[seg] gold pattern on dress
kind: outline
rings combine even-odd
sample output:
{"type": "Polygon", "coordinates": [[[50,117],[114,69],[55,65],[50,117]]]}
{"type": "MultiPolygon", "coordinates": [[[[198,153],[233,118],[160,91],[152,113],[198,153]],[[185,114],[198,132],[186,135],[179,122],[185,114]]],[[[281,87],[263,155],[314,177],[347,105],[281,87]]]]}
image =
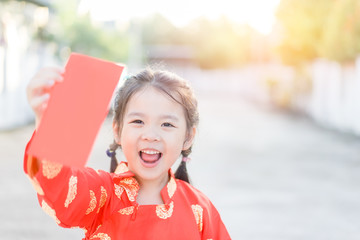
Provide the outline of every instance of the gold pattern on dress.
{"type": "Polygon", "coordinates": [[[54,209],[52,209],[43,199],[41,205],[41,206],[44,212],[48,214],[48,215],[54,219],[57,224],[60,224],[60,220],[56,217],[56,213],[54,209]]]}
{"type": "Polygon", "coordinates": [[[101,187],[101,195],[100,200],[99,207],[97,212],[99,213],[100,209],[104,206],[107,199],[107,194],[106,190],[102,185],[101,187]]]}
{"type": "Polygon", "coordinates": [[[156,213],[158,217],[162,219],[166,219],[172,216],[173,211],[174,207],[174,202],[172,201],[171,200],[170,204],[165,204],[157,205],[156,208],[156,213]]]}
{"type": "Polygon", "coordinates": [[[119,210],[119,214],[120,213],[124,215],[129,215],[133,213],[134,212],[134,208],[136,207],[133,206],[129,206],[131,207],[126,207],[119,210]]]}
{"type": "Polygon", "coordinates": [[[96,207],[97,203],[97,200],[95,194],[92,190],[89,190],[90,194],[90,200],[88,209],[87,209],[85,214],[87,215],[91,213],[96,207]]]}
{"type": "Polygon", "coordinates": [[[111,240],[110,236],[105,233],[99,233],[95,235],[90,238],[91,239],[95,239],[97,238],[101,240],[111,240]]]}
{"type": "Polygon", "coordinates": [[[128,177],[121,180],[119,185],[124,188],[130,201],[134,202],[136,199],[137,194],[139,189],[139,186],[135,178],[131,177],[128,177]]]}
{"type": "Polygon", "coordinates": [[[121,174],[129,171],[128,167],[127,167],[126,163],[122,162],[123,163],[120,163],[117,167],[115,171],[115,174],[121,174]]]}
{"type": "Polygon", "coordinates": [[[169,197],[170,198],[172,198],[175,192],[177,187],[175,179],[172,176],[167,185],[167,189],[169,197]]]}
{"type": "Polygon", "coordinates": [[[139,188],[139,186],[135,178],[131,177],[128,177],[123,179],[118,183],[120,184],[114,184],[115,189],[115,193],[118,198],[121,199],[121,196],[124,191],[125,190],[128,197],[130,201],[134,202],[136,198],[139,188]]]}
{"type": "Polygon", "coordinates": [[[115,190],[115,194],[120,200],[121,198],[121,196],[124,191],[124,189],[118,185],[116,184],[114,184],[115,190]]]}
{"type": "Polygon", "coordinates": [[[203,209],[200,205],[196,204],[197,205],[191,205],[192,210],[195,217],[196,222],[198,226],[199,232],[201,232],[203,228],[203,209]]]}
{"type": "Polygon", "coordinates": [[[41,187],[37,179],[35,177],[33,178],[29,178],[31,183],[38,194],[42,196],[44,195],[43,189],[41,187]]]}
{"type": "Polygon", "coordinates": [[[69,180],[69,185],[67,197],[64,204],[64,205],[67,209],[68,207],[75,198],[77,194],[77,177],[75,176],[71,176],[69,180]]]}
{"type": "Polygon", "coordinates": [[[48,161],[45,161],[45,159],[42,163],[42,172],[45,178],[46,177],[48,179],[52,179],[56,177],[60,172],[62,168],[62,166],[61,164],[48,161]]]}
{"type": "Polygon", "coordinates": [[[97,231],[102,225],[103,224],[99,224],[96,229],[95,231],[97,231]]]}

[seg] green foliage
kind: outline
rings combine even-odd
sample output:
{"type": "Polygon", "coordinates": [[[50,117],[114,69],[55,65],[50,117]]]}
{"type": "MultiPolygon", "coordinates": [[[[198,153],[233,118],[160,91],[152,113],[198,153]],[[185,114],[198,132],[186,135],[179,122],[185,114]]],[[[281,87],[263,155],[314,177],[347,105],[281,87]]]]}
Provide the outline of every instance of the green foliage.
{"type": "Polygon", "coordinates": [[[321,48],[321,52],[323,56],[336,61],[343,62],[351,61],[359,55],[360,51],[360,2],[357,0],[343,0],[341,1],[336,1],[333,5],[329,13],[328,20],[324,27],[323,44],[321,48]]]}
{"type": "Polygon", "coordinates": [[[225,18],[214,21],[202,18],[197,19],[188,25],[182,28],[178,28],[174,26],[166,19],[160,15],[154,15],[143,22],[142,29],[142,40],[144,45],[157,45],[161,44],[170,45],[183,45],[190,46],[194,51],[195,62],[202,68],[222,68],[238,66],[249,60],[251,56],[250,51],[251,38],[254,32],[249,26],[237,25],[225,18]]]}
{"type": "Polygon", "coordinates": [[[282,0],[279,5],[277,13],[277,17],[282,27],[282,41],[277,49],[285,64],[297,65],[321,57],[341,62],[350,61],[354,60],[360,54],[360,2],[356,0],[282,0]]]}
{"type": "Polygon", "coordinates": [[[128,44],[125,37],[121,34],[113,30],[103,28],[94,26],[91,22],[88,16],[78,18],[75,22],[65,29],[64,33],[61,37],[63,42],[73,51],[90,55],[91,56],[102,58],[113,61],[123,61],[127,58],[127,54],[128,44]]]}
{"type": "Polygon", "coordinates": [[[282,37],[283,39],[278,49],[284,63],[295,65],[319,57],[319,47],[322,43],[322,39],[324,26],[327,20],[327,16],[334,0],[319,0],[315,1],[311,0],[282,0],[279,5],[276,15],[282,27],[282,37]]]}
{"type": "Polygon", "coordinates": [[[83,15],[79,16],[77,13],[78,1],[63,0],[63,1],[58,0],[53,3],[54,12],[51,15],[50,25],[43,29],[39,29],[37,36],[38,40],[56,43],[57,49],[57,53],[60,58],[66,59],[69,50],[85,54],[118,62],[126,62],[129,57],[129,51],[136,55],[137,45],[141,44],[146,46],[151,45],[160,45],[185,46],[189,49],[193,49],[194,59],[195,63],[204,68],[223,68],[239,66],[253,59],[253,51],[254,49],[252,41],[259,38],[255,31],[246,25],[240,25],[235,23],[224,17],[215,21],[211,21],[207,19],[199,18],[187,26],[182,28],[175,27],[169,20],[159,14],[155,14],[140,21],[135,19],[129,22],[128,29],[120,31],[116,28],[116,23],[109,27],[103,23],[94,24],[89,15],[83,15]]]}
{"type": "Polygon", "coordinates": [[[224,17],[216,20],[211,20],[200,18],[195,20],[187,26],[180,28],[176,27],[168,20],[159,14],[155,14],[141,21],[137,19],[130,21],[127,29],[119,30],[114,21],[110,27],[107,23],[94,23],[89,15],[83,15],[79,16],[77,12],[78,1],[63,0],[63,1],[58,0],[53,3],[53,10],[51,15],[50,24],[43,29],[38,29],[36,38],[43,42],[53,42],[57,47],[57,53],[59,57],[65,59],[69,50],[86,54],[96,57],[102,58],[118,62],[126,62],[129,57],[129,51],[132,51],[132,57],[136,56],[139,44],[146,45],[164,45],[187,46],[183,49],[192,49],[195,63],[204,68],[218,68],[237,67],[249,61],[263,59],[261,53],[267,51],[265,37],[261,35],[247,25],[237,24],[224,17]]]}
{"type": "Polygon", "coordinates": [[[185,42],[184,37],[180,30],[173,25],[168,19],[159,14],[155,14],[147,18],[142,21],[142,43],[146,45],[173,44],[171,45],[182,44],[185,42]]]}
{"type": "Polygon", "coordinates": [[[227,67],[238,66],[249,60],[250,60],[250,46],[252,30],[246,26],[240,26],[236,25],[225,18],[212,22],[205,19],[199,19],[195,21],[188,27],[187,31],[192,33],[189,40],[190,44],[196,49],[196,59],[201,67],[206,68],[223,68],[227,67]]]}
{"type": "Polygon", "coordinates": [[[2,2],[21,2],[33,4],[39,6],[43,6],[50,7],[49,3],[47,1],[33,0],[0,0],[0,4],[2,2]]]}
{"type": "Polygon", "coordinates": [[[114,27],[107,27],[103,24],[94,24],[91,20],[89,15],[84,15],[80,16],[76,13],[77,7],[77,1],[60,1],[55,6],[56,9],[53,22],[57,23],[48,27],[48,29],[54,37],[54,41],[58,44],[58,55],[61,57],[61,53],[64,48],[68,48],[72,51],[81,53],[115,62],[123,62],[127,60],[128,56],[128,39],[125,34],[114,27]]]}

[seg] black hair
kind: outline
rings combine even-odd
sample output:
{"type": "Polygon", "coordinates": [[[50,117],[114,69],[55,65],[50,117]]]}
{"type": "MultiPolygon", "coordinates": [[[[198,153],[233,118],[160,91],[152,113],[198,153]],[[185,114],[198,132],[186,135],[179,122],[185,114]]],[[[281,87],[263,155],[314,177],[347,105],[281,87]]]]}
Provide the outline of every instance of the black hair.
{"type": "MultiPolygon", "coordinates": [[[[119,133],[121,132],[126,106],[132,95],[147,86],[151,86],[163,92],[178,103],[183,106],[185,114],[188,135],[193,127],[197,126],[199,121],[199,116],[197,108],[197,101],[192,89],[187,81],[172,73],[160,70],[155,71],[149,68],[147,68],[136,75],[127,78],[123,85],[121,86],[116,95],[113,108],[113,123],[118,126],[119,133]]],[[[110,172],[115,172],[118,162],[116,158],[116,150],[120,147],[114,139],[114,142],[109,146],[108,155],[111,159],[110,172]]],[[[175,177],[190,183],[185,161],[181,161],[179,166],[175,173],[175,177]]],[[[192,149],[191,145],[188,150],[183,150],[180,154],[184,157],[188,157],[192,149]]]]}

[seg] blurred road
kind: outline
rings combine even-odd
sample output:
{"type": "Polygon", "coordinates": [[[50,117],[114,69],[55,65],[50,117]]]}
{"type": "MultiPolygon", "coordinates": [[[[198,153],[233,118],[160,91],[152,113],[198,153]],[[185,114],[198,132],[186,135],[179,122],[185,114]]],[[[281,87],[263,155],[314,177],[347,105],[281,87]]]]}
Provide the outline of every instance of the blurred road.
{"type": "MultiPolygon", "coordinates": [[[[316,126],[309,120],[247,103],[235,94],[218,93],[198,91],[200,114],[200,126],[189,168],[193,184],[208,196],[218,209],[233,239],[260,240],[298,240],[302,239],[327,240],[360,240],[360,139],[347,135],[331,132],[316,126]]],[[[22,157],[25,144],[32,134],[33,126],[27,126],[20,129],[0,133],[0,225],[1,239],[12,239],[16,240],[29,239],[40,240],[81,239],[83,235],[81,230],[60,228],[41,209],[38,205],[35,192],[22,170],[22,157]]],[[[104,151],[112,140],[111,120],[107,118],[96,141],[89,163],[91,167],[109,170],[109,161],[104,151]]]]}

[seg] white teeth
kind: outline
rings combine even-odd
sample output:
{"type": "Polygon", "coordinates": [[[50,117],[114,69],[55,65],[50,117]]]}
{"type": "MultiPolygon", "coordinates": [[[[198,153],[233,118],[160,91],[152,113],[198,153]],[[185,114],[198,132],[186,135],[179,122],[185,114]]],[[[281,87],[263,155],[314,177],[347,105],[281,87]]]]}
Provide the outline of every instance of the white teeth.
{"type": "Polygon", "coordinates": [[[161,152],[149,150],[142,150],[141,152],[145,153],[146,154],[158,154],[161,152]]]}

